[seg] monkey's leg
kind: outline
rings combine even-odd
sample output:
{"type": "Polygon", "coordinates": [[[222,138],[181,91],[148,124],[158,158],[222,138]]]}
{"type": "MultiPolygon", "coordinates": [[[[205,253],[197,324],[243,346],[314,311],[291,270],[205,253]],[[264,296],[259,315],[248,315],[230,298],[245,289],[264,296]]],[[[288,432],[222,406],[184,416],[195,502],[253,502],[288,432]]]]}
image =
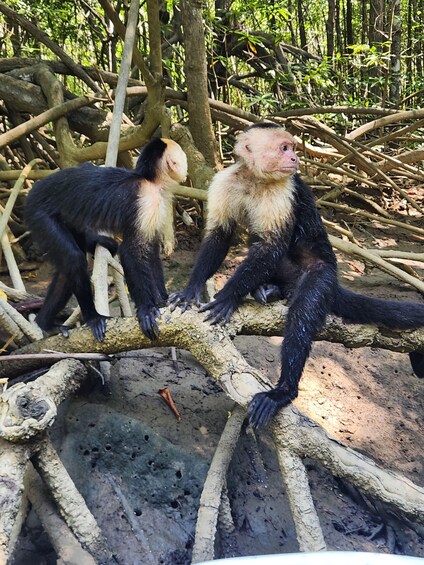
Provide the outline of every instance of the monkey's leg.
{"type": "Polygon", "coordinates": [[[36,322],[41,329],[45,331],[54,330],[61,330],[61,328],[55,324],[55,317],[66,305],[72,294],[72,284],[66,277],[57,271],[56,271],[48,288],[46,296],[42,307],[38,313],[35,319],[36,322]]]}
{"type": "Polygon", "coordinates": [[[270,303],[281,299],[285,297],[285,296],[277,285],[267,283],[259,286],[256,290],[251,293],[256,302],[265,305],[270,303]]]}
{"type": "Polygon", "coordinates": [[[73,234],[69,229],[56,219],[47,216],[45,219],[44,233],[48,234],[48,241],[43,241],[43,246],[48,252],[49,259],[65,279],[68,281],[72,291],[75,295],[79,304],[84,321],[90,328],[97,341],[103,341],[106,329],[106,321],[107,317],[98,313],[95,308],[91,284],[87,269],[87,263],[85,253],[79,246],[73,234]]]}
{"type": "Polygon", "coordinates": [[[301,276],[289,307],[287,321],[281,353],[281,375],[277,386],[272,390],[255,395],[250,403],[248,411],[250,421],[254,429],[267,426],[278,409],[290,403],[298,395],[298,385],[316,333],[323,324],[332,304],[336,282],[335,270],[324,263],[319,262],[301,276]]]}

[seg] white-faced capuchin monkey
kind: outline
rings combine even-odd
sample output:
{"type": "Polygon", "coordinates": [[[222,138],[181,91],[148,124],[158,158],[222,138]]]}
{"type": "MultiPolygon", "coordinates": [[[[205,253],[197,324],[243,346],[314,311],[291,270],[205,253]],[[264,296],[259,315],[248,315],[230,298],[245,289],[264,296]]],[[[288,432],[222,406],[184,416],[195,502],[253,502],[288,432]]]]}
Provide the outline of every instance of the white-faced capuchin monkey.
{"type": "MultiPolygon", "coordinates": [[[[217,270],[227,254],[238,222],[247,224],[250,234],[248,255],[212,301],[200,308],[201,312],[209,311],[207,318],[213,323],[228,321],[245,296],[250,293],[263,303],[275,297],[289,296],[289,307],[281,354],[281,375],[277,386],[269,391],[256,394],[250,403],[248,412],[251,424],[256,428],[267,426],[278,409],[290,403],[298,395],[298,384],[314,338],[329,312],[359,323],[376,323],[395,328],[416,328],[424,325],[424,304],[391,302],[357,294],[340,287],[337,281],[337,262],[310,189],[297,174],[299,161],[296,155],[294,138],[281,127],[270,123],[261,123],[252,126],[239,136],[234,151],[237,158],[236,163],[215,175],[209,190],[206,232],[186,289],[170,296],[171,309],[179,305],[184,312],[191,302],[200,303],[200,295],[205,283],[217,270]]],[[[414,369],[424,377],[424,366],[420,369],[419,364],[424,356],[416,351],[411,357],[414,369]]]]}
{"type": "Polygon", "coordinates": [[[104,339],[107,317],[98,313],[95,308],[89,275],[87,271],[86,251],[92,251],[97,242],[114,252],[113,239],[98,233],[104,231],[123,237],[119,252],[130,294],[135,304],[137,317],[142,331],[149,339],[155,339],[158,334],[157,318],[160,306],[166,305],[167,296],[160,254],[160,242],[172,196],[171,188],[177,184],[185,181],[187,174],[187,158],[181,147],[172,140],[155,138],[142,148],[134,170],[114,167],[100,167],[87,163],[77,167],[67,168],[35,183],[28,196],[25,207],[25,219],[35,241],[56,269],[43,305],[36,317],[37,324],[45,331],[60,327],[55,326],[55,317],[66,304],[73,293],[76,297],[85,323],[90,327],[95,338],[100,342],[104,339]]]}

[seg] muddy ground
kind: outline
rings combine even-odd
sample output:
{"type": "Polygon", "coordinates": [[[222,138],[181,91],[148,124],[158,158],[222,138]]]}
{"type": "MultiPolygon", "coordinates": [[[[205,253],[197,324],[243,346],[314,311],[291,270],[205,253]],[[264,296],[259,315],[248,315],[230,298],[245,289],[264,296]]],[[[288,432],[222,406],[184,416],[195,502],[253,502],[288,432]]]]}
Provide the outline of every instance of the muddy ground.
{"type": "MultiPolygon", "coordinates": [[[[113,367],[110,381],[104,386],[98,381],[62,406],[60,416],[52,433],[62,459],[101,527],[120,565],[185,565],[190,563],[198,502],[207,470],[228,415],[233,406],[200,365],[186,352],[178,350],[178,366],[172,361],[169,349],[151,349],[130,353],[113,367]],[[157,392],[164,387],[169,387],[183,419],[179,423],[157,392]]],[[[417,484],[424,485],[423,414],[424,383],[413,375],[407,355],[375,349],[348,349],[342,345],[316,342],[303,375],[297,407],[345,444],[367,455],[384,467],[403,474],[417,484]]],[[[232,534],[219,530],[216,545],[216,557],[294,552],[298,551],[295,533],[270,436],[265,432],[256,435],[247,427],[243,431],[228,475],[228,491],[235,527],[232,534]]],[[[391,552],[424,557],[423,530],[403,524],[386,508],[367,500],[311,460],[307,464],[312,490],[328,549],[391,552]]],[[[374,269],[367,271],[362,263],[341,257],[341,282],[354,290],[391,299],[424,301],[413,289],[374,269]]],[[[35,515],[31,512],[22,533],[14,565],[56,564],[56,557],[35,515]]],[[[260,369],[273,381],[278,380],[280,337],[237,337],[235,342],[249,362],[260,369]]],[[[165,262],[170,289],[182,288],[194,258],[199,234],[179,230],[179,250],[165,262]]],[[[422,240],[405,233],[393,234],[393,228],[367,225],[366,231],[356,231],[359,240],[368,245],[422,251],[422,240]]],[[[239,260],[243,245],[226,262],[217,281],[218,287],[239,260]]],[[[41,275],[33,280],[33,285],[43,285],[41,275]]]]}

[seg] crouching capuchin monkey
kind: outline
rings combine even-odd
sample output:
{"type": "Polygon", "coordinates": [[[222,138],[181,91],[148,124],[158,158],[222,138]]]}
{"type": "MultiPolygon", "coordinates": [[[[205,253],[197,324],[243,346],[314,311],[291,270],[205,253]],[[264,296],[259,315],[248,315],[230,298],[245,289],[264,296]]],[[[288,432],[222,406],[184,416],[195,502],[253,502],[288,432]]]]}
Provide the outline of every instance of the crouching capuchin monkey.
{"type": "MultiPolygon", "coordinates": [[[[277,290],[277,297],[289,296],[288,313],[281,353],[281,375],[276,388],[253,396],[248,409],[250,422],[256,428],[267,426],[278,409],[290,403],[298,394],[298,384],[315,335],[325,321],[327,313],[331,312],[355,322],[383,324],[395,328],[415,328],[424,325],[424,304],[391,302],[357,294],[340,287],[337,281],[337,262],[310,189],[297,174],[299,161],[296,155],[294,138],[281,127],[270,123],[261,123],[252,126],[239,136],[234,151],[237,158],[236,163],[216,174],[209,189],[206,233],[186,288],[170,296],[171,309],[179,305],[184,312],[193,301],[199,306],[201,292],[205,283],[218,269],[227,254],[238,222],[245,221],[250,231],[249,249],[247,256],[221,290],[215,295],[214,300],[200,308],[201,312],[209,312],[206,318],[213,323],[227,322],[247,294],[251,294],[262,302],[267,302],[277,290]]],[[[417,352],[410,357],[415,371],[424,356],[417,352]]]]}
{"type": "Polygon", "coordinates": [[[114,167],[100,167],[87,163],[77,167],[67,168],[35,183],[28,196],[25,207],[25,219],[35,241],[56,269],[43,305],[36,317],[36,322],[44,330],[61,329],[55,325],[55,317],[66,304],[73,293],[76,297],[85,323],[90,327],[95,338],[100,342],[104,339],[107,317],[96,312],[87,266],[86,251],[92,251],[97,242],[116,253],[112,238],[100,235],[102,230],[122,237],[119,252],[130,294],[135,303],[136,313],[142,332],[153,341],[158,335],[157,318],[160,306],[165,305],[168,297],[165,287],[163,271],[160,255],[160,244],[172,196],[171,188],[177,184],[185,181],[187,174],[187,158],[181,147],[172,140],[155,138],[142,148],[134,170],[114,167]]]}

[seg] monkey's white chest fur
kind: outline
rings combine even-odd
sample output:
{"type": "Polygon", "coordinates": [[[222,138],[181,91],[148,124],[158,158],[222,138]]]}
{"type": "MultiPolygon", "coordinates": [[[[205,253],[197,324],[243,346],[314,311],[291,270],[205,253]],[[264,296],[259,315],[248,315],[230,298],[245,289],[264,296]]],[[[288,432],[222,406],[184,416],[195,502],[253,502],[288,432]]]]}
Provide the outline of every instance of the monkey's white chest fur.
{"type": "Polygon", "coordinates": [[[138,229],[147,240],[151,240],[158,236],[163,230],[169,207],[172,205],[172,195],[155,184],[150,182],[144,181],[141,187],[138,202],[138,229]]]}
{"type": "Polygon", "coordinates": [[[267,233],[284,229],[292,214],[293,201],[294,197],[294,186],[291,178],[284,183],[280,182],[272,185],[268,185],[261,190],[257,190],[244,196],[241,203],[248,226],[252,231],[258,234],[267,233]]]}
{"type": "Polygon", "coordinates": [[[228,226],[230,221],[234,220],[238,222],[246,223],[249,229],[258,234],[268,233],[283,229],[292,216],[295,189],[292,177],[286,177],[279,180],[268,181],[252,178],[246,179],[240,172],[236,164],[217,174],[209,189],[208,204],[208,231],[218,226],[228,226]]]}

